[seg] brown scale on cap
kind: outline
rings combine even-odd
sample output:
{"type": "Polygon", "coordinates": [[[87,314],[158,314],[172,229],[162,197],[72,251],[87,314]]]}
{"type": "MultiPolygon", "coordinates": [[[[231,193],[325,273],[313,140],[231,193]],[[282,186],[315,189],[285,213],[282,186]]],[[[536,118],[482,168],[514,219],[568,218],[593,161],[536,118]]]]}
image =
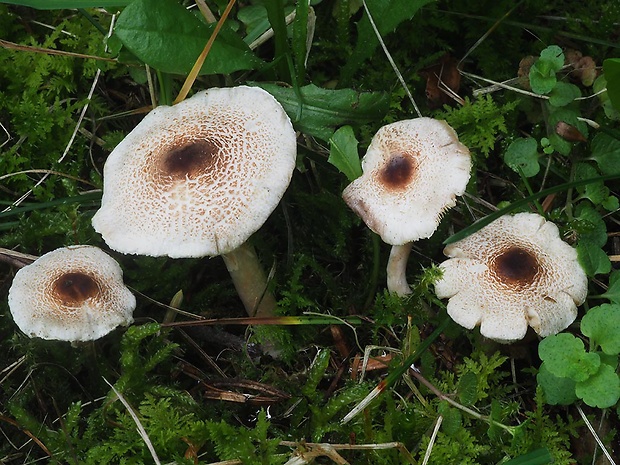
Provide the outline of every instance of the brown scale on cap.
{"type": "Polygon", "coordinates": [[[387,189],[396,190],[406,189],[408,185],[412,182],[417,170],[418,165],[413,157],[408,154],[403,153],[394,155],[389,159],[383,168],[379,172],[380,181],[387,189]]]}
{"type": "Polygon", "coordinates": [[[68,307],[76,307],[91,298],[96,296],[100,293],[100,289],[95,279],[87,274],[78,272],[69,272],[63,274],[56,279],[52,285],[54,296],[64,305],[68,307]]]}
{"type": "Polygon", "coordinates": [[[489,269],[497,278],[500,283],[514,287],[526,287],[532,283],[540,272],[540,266],[535,256],[525,249],[520,247],[510,247],[494,257],[489,269]]]}
{"type": "Polygon", "coordinates": [[[210,171],[213,165],[217,163],[218,157],[220,150],[216,144],[210,140],[207,139],[203,140],[189,141],[167,149],[167,153],[162,159],[162,169],[165,174],[171,176],[174,180],[196,179],[205,172],[210,171]]]}

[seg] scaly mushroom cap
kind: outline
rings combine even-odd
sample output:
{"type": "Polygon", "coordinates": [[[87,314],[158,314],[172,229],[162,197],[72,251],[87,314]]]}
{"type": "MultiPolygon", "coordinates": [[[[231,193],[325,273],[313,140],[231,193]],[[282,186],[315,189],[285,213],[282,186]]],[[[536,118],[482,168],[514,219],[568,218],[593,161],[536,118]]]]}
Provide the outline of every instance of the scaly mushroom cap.
{"type": "Polygon", "coordinates": [[[112,249],[125,253],[155,256],[186,257],[216,256],[233,250],[242,244],[263,224],[279,202],[291,179],[296,157],[296,138],[291,122],[278,102],[268,93],[260,88],[241,86],[203,91],[172,107],[161,106],[151,111],[129,135],[110,154],[104,168],[104,191],[101,208],[92,219],[92,224],[112,249]]]}
{"type": "Polygon", "coordinates": [[[435,284],[436,295],[440,298],[450,298],[447,307],[448,313],[455,322],[468,329],[480,324],[482,335],[499,342],[506,343],[524,338],[529,324],[541,337],[556,334],[570,325],[577,316],[577,306],[583,303],[587,294],[587,277],[578,262],[576,250],[560,239],[557,226],[538,214],[530,213],[520,213],[513,216],[503,216],[470,236],[446,247],[443,253],[451,259],[441,264],[444,277],[435,284]]]}
{"type": "Polygon", "coordinates": [[[133,320],[132,314],[136,304],[135,296],[123,285],[122,271],[117,262],[101,250],[91,246],[74,246],[55,250],[44,255],[31,264],[20,269],[16,274],[9,292],[8,303],[15,322],[22,331],[30,337],[70,341],[85,341],[97,339],[107,334],[119,325],[129,325],[133,320]]]}
{"type": "Polygon", "coordinates": [[[469,150],[459,142],[457,134],[446,122],[424,117],[393,123],[382,127],[375,135],[362,161],[363,174],[343,190],[343,198],[350,208],[360,216],[371,230],[379,234],[384,242],[394,245],[400,245],[431,236],[437,228],[444,212],[455,205],[457,195],[463,195],[470,176],[471,162],[469,150]]]}

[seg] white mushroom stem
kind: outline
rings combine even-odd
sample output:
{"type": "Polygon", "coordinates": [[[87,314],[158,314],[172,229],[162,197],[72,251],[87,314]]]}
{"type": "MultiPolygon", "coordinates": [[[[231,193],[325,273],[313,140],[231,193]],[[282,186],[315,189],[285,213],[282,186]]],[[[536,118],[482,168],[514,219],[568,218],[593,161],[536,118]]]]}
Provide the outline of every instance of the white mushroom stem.
{"type": "Polygon", "coordinates": [[[406,271],[408,258],[412,247],[412,241],[403,245],[394,245],[391,250],[387,267],[387,287],[390,292],[394,292],[400,296],[405,296],[411,294],[412,292],[406,278],[406,271]]]}
{"type": "Polygon", "coordinates": [[[221,255],[230,274],[239,296],[249,316],[254,316],[263,317],[274,316],[274,310],[276,306],[276,301],[274,297],[267,289],[268,283],[267,278],[253,246],[246,242],[236,249],[226,254],[221,255]]]}

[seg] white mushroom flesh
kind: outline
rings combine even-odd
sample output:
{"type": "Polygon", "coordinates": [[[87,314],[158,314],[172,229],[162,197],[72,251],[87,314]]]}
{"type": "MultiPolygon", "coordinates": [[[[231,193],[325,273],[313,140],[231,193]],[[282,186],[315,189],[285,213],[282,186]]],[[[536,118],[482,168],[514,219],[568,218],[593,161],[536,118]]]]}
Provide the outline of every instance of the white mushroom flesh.
{"type": "Polygon", "coordinates": [[[385,243],[399,245],[431,236],[437,228],[444,212],[456,204],[456,196],[464,194],[470,175],[471,161],[469,150],[459,142],[457,134],[446,122],[429,118],[419,118],[401,121],[384,126],[376,133],[362,161],[363,175],[351,183],[343,192],[344,200],[385,243]]]}
{"type": "Polygon", "coordinates": [[[90,246],[74,246],[55,250],[44,255],[31,264],[20,269],[16,274],[9,292],[8,302],[14,321],[23,332],[30,337],[77,342],[82,341],[95,340],[107,334],[119,325],[129,325],[133,320],[132,315],[136,305],[135,297],[123,283],[122,271],[117,262],[100,249],[90,246]]]}
{"type": "Polygon", "coordinates": [[[215,256],[234,250],[247,240],[265,221],[277,205],[289,183],[295,166],[296,150],[296,137],[290,121],[280,104],[267,92],[258,88],[241,86],[203,91],[172,107],[161,106],[152,111],[110,154],[104,168],[104,191],[101,208],[93,217],[92,224],[112,249],[125,253],[156,256],[185,257],[215,256]]]}
{"type": "Polygon", "coordinates": [[[577,306],[583,303],[587,294],[587,277],[578,262],[576,251],[561,239],[556,225],[533,213],[521,213],[502,217],[468,237],[446,247],[443,254],[451,258],[440,265],[444,276],[434,285],[437,297],[450,299],[447,306],[448,313],[455,322],[468,329],[480,325],[482,335],[494,340],[505,343],[524,338],[529,324],[540,336],[546,336],[560,332],[571,324],[577,316],[577,306]]]}

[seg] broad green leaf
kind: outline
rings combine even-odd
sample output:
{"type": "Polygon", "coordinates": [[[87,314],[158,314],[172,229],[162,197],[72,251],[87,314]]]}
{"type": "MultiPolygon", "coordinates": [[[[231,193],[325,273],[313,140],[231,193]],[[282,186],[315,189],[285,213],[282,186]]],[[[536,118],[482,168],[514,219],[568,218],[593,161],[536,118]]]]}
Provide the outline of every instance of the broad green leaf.
{"type": "Polygon", "coordinates": [[[604,133],[599,133],[592,139],[591,150],[591,155],[590,159],[595,160],[603,174],[611,174],[620,173],[620,141],[604,133]]]}
{"type": "Polygon", "coordinates": [[[595,95],[597,95],[603,108],[605,115],[610,119],[614,121],[620,120],[620,112],[611,102],[607,88],[607,82],[604,74],[600,74],[595,81],[592,89],[595,95]]]}
{"type": "Polygon", "coordinates": [[[542,388],[545,395],[545,399],[548,404],[555,405],[569,405],[576,401],[577,397],[575,393],[575,381],[566,377],[558,377],[552,374],[547,368],[547,363],[543,362],[540,367],[537,377],[537,383],[542,388]]]}
{"type": "Polygon", "coordinates": [[[546,363],[546,367],[550,373],[559,378],[569,378],[575,381],[584,381],[597,372],[601,363],[598,354],[586,352],[582,341],[568,333],[562,333],[550,336],[542,340],[538,349],[540,358],[546,363]]]}
{"type": "MultiPolygon", "coordinates": [[[[434,0],[374,0],[366,2],[373,20],[382,38],[396,29],[402,22],[412,18],[419,9],[434,0]]],[[[357,42],[353,51],[341,72],[341,81],[346,84],[360,67],[364,61],[372,57],[379,45],[379,41],[365,10],[363,16],[357,24],[357,42]]],[[[376,58],[383,59],[384,55],[381,50],[376,58]]]]}
{"type": "Polygon", "coordinates": [[[620,398],[620,379],[614,369],[610,366],[606,364],[602,364],[595,374],[584,380],[576,383],[575,390],[576,395],[584,401],[590,407],[606,408],[614,406],[620,398]]]}
{"type": "Polygon", "coordinates": [[[603,61],[603,70],[605,78],[607,82],[607,92],[609,99],[616,110],[620,110],[620,58],[611,58],[603,61]]]}
{"type": "Polygon", "coordinates": [[[575,100],[576,98],[581,97],[581,93],[580,89],[576,85],[568,83],[562,82],[557,82],[549,94],[549,103],[555,107],[559,107],[567,105],[575,100]]]}
{"type": "Polygon", "coordinates": [[[590,240],[580,240],[576,247],[579,262],[588,276],[592,277],[598,274],[608,274],[611,270],[611,262],[605,251],[590,240]]]}
{"type": "Polygon", "coordinates": [[[282,87],[275,84],[262,83],[257,85],[269,92],[279,101],[297,128],[304,133],[328,141],[337,127],[348,124],[362,124],[372,121],[381,120],[388,110],[390,101],[388,94],[381,92],[358,92],[351,89],[343,89],[333,90],[320,88],[312,84],[300,88],[298,92],[291,88],[282,87]]]}
{"type": "Polygon", "coordinates": [[[620,305],[604,304],[590,309],[582,319],[581,324],[581,331],[585,336],[589,337],[596,346],[600,346],[605,354],[616,355],[620,353],[620,305]]]}
{"type": "Polygon", "coordinates": [[[550,452],[547,448],[541,448],[507,461],[501,465],[543,465],[550,464],[554,462],[553,457],[550,452]]]}
{"type": "Polygon", "coordinates": [[[447,401],[440,401],[438,408],[438,413],[443,416],[443,421],[441,425],[441,429],[446,435],[451,436],[455,435],[459,431],[462,426],[462,416],[459,410],[450,406],[447,401]]]}
{"type": "Polygon", "coordinates": [[[478,377],[475,373],[467,371],[460,377],[457,389],[458,393],[461,404],[468,406],[474,405],[478,398],[478,377]]]}
{"type": "Polygon", "coordinates": [[[338,168],[342,173],[346,175],[348,180],[352,181],[362,175],[362,170],[357,148],[358,142],[351,127],[347,125],[338,129],[329,140],[330,146],[330,153],[328,162],[338,168]]]}
{"type": "Polygon", "coordinates": [[[517,173],[522,172],[525,177],[530,177],[534,176],[539,172],[540,168],[538,161],[538,144],[536,140],[532,138],[518,138],[509,145],[504,156],[504,160],[507,165],[517,173]]]}
{"type": "Polygon", "coordinates": [[[620,305],[620,270],[615,270],[610,274],[609,281],[608,290],[600,296],[607,299],[612,303],[620,305]]]}
{"type": "MultiPolygon", "coordinates": [[[[583,197],[589,199],[594,205],[599,205],[609,197],[609,190],[602,181],[592,183],[585,186],[581,186],[576,189],[583,197]]],[[[575,166],[575,179],[577,180],[594,178],[599,174],[595,167],[590,163],[577,163],[575,166]]]]}
{"type": "Polygon", "coordinates": [[[575,221],[572,226],[573,226],[579,237],[579,241],[589,241],[599,247],[603,247],[607,241],[607,231],[605,223],[599,212],[588,203],[581,202],[575,210],[575,221]]]}
{"type": "Polygon", "coordinates": [[[43,10],[60,9],[94,8],[99,7],[126,6],[133,0],[0,0],[0,3],[3,3],[30,7],[43,10]]]}
{"type": "MultiPolygon", "coordinates": [[[[141,60],[153,68],[170,74],[188,74],[215,28],[215,24],[207,25],[191,12],[174,0],[136,0],[123,10],[116,23],[115,33],[125,47],[141,60]]],[[[252,53],[244,42],[232,31],[224,27],[218,35],[199,74],[228,74],[235,71],[255,68],[261,63],[252,53]]]]}

